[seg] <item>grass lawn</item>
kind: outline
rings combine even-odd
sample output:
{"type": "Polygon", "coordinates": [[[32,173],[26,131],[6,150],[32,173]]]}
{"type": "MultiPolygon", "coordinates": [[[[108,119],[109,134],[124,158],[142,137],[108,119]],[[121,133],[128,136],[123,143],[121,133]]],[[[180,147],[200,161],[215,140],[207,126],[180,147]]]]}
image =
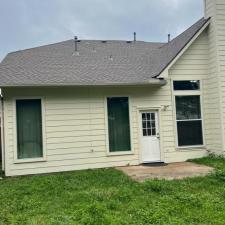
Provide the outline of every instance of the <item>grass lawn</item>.
{"type": "Polygon", "coordinates": [[[218,170],[215,174],[201,178],[195,178],[178,181],[163,181],[153,180],[142,183],[137,183],[115,169],[104,169],[72,172],[41,176],[33,176],[7,179],[0,181],[0,224],[27,225],[46,225],[50,224],[55,225],[85,224],[90,225],[122,225],[128,224],[143,225],[150,224],[181,225],[185,224],[189,225],[194,224],[198,225],[205,224],[220,225],[225,225],[225,159],[209,157],[198,160],[196,162],[208,165],[213,166],[218,170]]]}

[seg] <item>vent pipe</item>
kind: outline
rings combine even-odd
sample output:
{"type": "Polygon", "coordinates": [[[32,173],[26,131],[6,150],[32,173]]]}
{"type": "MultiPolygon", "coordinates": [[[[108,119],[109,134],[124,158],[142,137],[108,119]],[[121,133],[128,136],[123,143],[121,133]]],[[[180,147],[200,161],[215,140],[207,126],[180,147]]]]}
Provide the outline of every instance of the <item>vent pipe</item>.
{"type": "Polygon", "coordinates": [[[134,32],[134,42],[136,42],[136,32],[134,32]]]}
{"type": "Polygon", "coordinates": [[[79,51],[78,50],[77,44],[78,40],[78,37],[76,35],[74,38],[75,52],[79,51]]]}
{"type": "Polygon", "coordinates": [[[168,44],[171,40],[171,34],[168,34],[168,44]]]}

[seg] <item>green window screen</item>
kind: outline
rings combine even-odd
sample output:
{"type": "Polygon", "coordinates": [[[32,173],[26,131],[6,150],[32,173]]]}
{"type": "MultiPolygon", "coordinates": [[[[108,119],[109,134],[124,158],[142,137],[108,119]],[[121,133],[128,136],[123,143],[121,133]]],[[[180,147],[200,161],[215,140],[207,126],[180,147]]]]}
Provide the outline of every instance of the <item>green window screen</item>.
{"type": "Polygon", "coordinates": [[[131,151],[130,132],[129,110],[129,108],[128,97],[109,97],[111,98],[107,98],[108,118],[108,122],[109,144],[109,151],[112,152],[127,151],[131,151]]]}
{"type": "Polygon", "coordinates": [[[17,151],[18,159],[37,158],[42,157],[43,155],[42,131],[42,121],[41,104],[41,100],[39,99],[33,99],[29,100],[17,100],[16,103],[17,126],[17,151]]]}

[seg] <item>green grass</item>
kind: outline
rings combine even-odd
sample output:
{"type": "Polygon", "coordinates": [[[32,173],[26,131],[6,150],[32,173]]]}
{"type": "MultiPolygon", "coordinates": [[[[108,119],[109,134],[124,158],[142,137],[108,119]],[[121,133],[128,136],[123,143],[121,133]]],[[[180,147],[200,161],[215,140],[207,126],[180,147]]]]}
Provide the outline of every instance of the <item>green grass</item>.
{"type": "Polygon", "coordinates": [[[208,224],[215,225],[219,224],[224,225],[225,221],[225,159],[221,158],[217,158],[211,157],[195,160],[196,162],[216,167],[218,172],[207,177],[187,179],[179,181],[166,181],[150,180],[143,183],[137,183],[115,169],[104,169],[72,172],[55,174],[43,176],[32,176],[7,179],[0,181],[0,225],[5,225],[10,224],[17,225],[71,225],[75,224],[100,225],[108,225],[112,224],[117,225],[133,224],[138,225],[154,224],[177,225],[208,224]]]}
{"type": "Polygon", "coordinates": [[[222,156],[216,156],[212,154],[208,157],[201,158],[197,159],[191,160],[190,161],[200,164],[210,166],[216,168],[218,170],[225,170],[225,158],[222,156]]]}

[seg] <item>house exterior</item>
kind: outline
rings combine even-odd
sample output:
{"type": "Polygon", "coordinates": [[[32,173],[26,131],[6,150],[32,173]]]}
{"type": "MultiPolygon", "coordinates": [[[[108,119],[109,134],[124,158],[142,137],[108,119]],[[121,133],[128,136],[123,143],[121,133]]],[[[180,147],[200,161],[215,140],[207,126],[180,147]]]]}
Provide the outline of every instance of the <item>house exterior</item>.
{"type": "Polygon", "coordinates": [[[188,159],[202,157],[211,153],[224,154],[225,146],[225,43],[225,0],[205,0],[205,16],[176,38],[167,43],[152,43],[137,41],[128,42],[124,41],[91,41],[81,40],[76,42],[72,40],[8,54],[0,66],[0,85],[2,89],[2,144],[3,168],[7,176],[34,174],[119,166],[136,165],[143,163],[162,162],[181,162],[188,159]]]}

